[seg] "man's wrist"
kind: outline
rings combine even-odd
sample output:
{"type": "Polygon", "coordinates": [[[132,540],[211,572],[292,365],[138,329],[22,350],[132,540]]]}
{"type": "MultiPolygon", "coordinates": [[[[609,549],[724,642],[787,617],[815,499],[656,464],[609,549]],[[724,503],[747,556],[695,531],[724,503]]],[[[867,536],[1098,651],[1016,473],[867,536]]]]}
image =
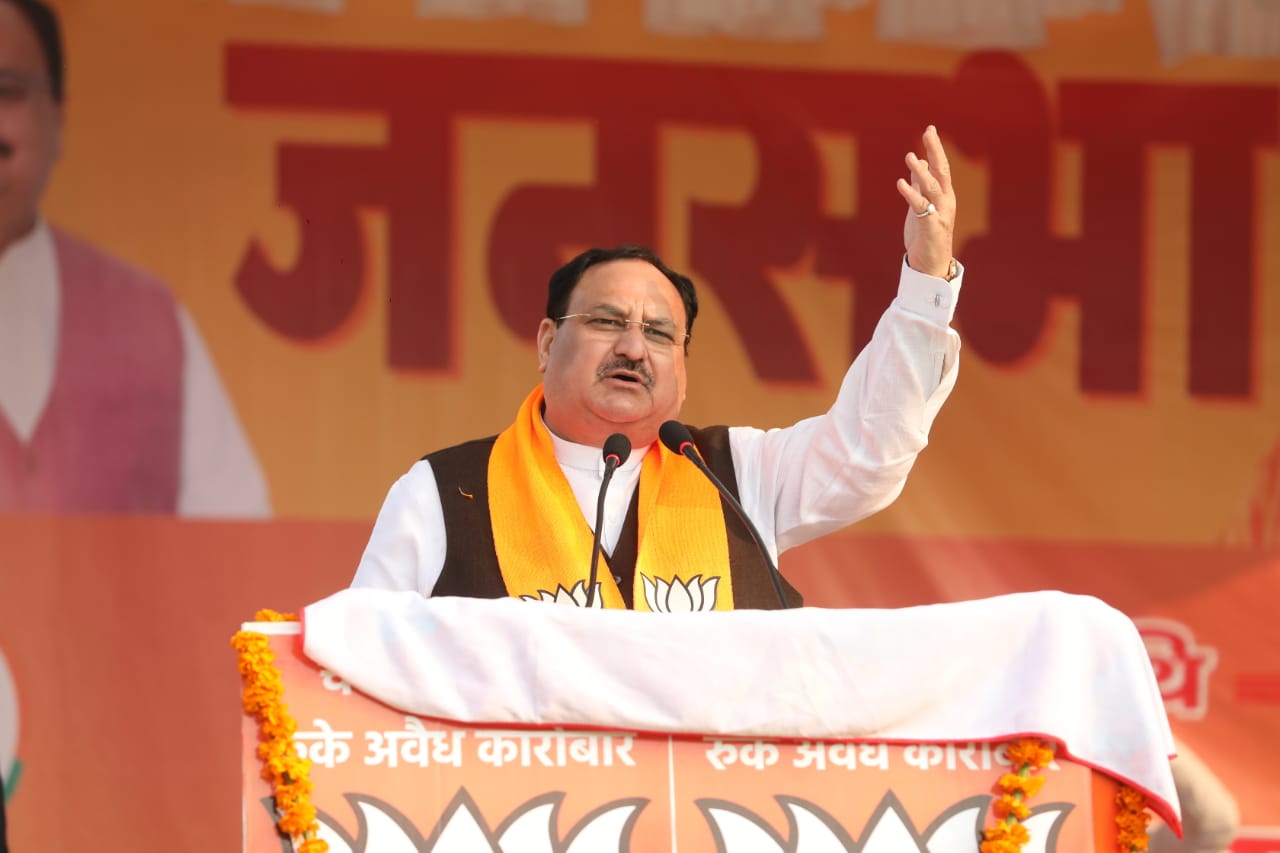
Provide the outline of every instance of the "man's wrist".
{"type": "Polygon", "coordinates": [[[953,281],[959,274],[959,265],[957,261],[954,257],[950,258],[946,265],[940,268],[931,268],[926,269],[913,263],[909,254],[906,257],[906,264],[912,269],[925,275],[929,275],[949,281],[953,281]]]}

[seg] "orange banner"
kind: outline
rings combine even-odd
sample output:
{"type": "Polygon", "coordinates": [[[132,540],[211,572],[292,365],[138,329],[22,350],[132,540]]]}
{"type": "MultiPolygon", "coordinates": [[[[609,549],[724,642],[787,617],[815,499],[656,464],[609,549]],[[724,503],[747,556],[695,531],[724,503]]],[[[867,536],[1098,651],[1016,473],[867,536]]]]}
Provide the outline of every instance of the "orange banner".
{"type": "Polygon", "coordinates": [[[1280,812],[1267,756],[1280,731],[1280,639],[1272,616],[1280,579],[1280,47],[1271,42],[1280,14],[1265,3],[1077,3],[1028,2],[1017,21],[973,0],[964,18],[920,20],[906,0],[781,4],[774,10],[740,0],[473,3],[318,0],[132,0],[128,16],[106,0],[56,1],[67,68],[59,96],[35,28],[0,2],[0,185],[23,190],[0,203],[0,768],[14,849],[235,849],[235,679],[226,636],[259,607],[295,608],[348,584],[385,490],[424,452],[503,429],[538,376],[532,342],[551,269],[585,245],[647,242],[698,283],[703,307],[689,357],[688,422],[781,426],[824,410],[895,290],[903,211],[893,185],[925,124],[936,123],[951,156],[960,203],[955,251],[968,270],[955,324],[963,340],[959,381],[900,500],[872,519],[784,556],[782,568],[816,606],[900,606],[1048,587],[1095,594],[1133,616],[1147,638],[1177,736],[1201,755],[1237,799],[1246,828],[1237,851],[1275,851],[1280,812]]]}
{"type": "MultiPolygon", "coordinates": [[[[564,849],[573,853],[613,850],[755,851],[840,845],[843,849],[927,850],[931,853],[970,853],[975,836],[994,823],[991,791],[1003,774],[1015,772],[1007,743],[929,743],[894,745],[873,742],[795,741],[578,729],[478,727],[406,715],[366,697],[332,673],[317,668],[299,651],[300,639],[276,623],[252,623],[245,630],[266,632],[297,728],[298,752],[309,760],[318,834],[335,853],[402,848],[434,850],[465,843],[473,849],[564,849]],[[775,818],[779,808],[785,816],[785,829],[775,818]]],[[[1061,758],[1037,773],[1045,780],[1026,825],[1036,851],[1109,851],[1115,848],[1115,781],[1061,758]]],[[[242,735],[246,853],[277,853],[281,842],[274,823],[272,788],[262,778],[259,723],[246,715],[242,735]]]]}

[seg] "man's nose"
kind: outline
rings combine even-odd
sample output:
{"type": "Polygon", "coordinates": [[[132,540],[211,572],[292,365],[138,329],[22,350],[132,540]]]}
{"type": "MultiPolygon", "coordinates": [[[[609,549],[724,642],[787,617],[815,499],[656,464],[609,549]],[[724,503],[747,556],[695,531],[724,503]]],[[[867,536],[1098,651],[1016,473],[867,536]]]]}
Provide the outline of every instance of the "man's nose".
{"type": "Polygon", "coordinates": [[[647,347],[644,336],[644,326],[638,322],[628,322],[623,330],[618,336],[615,346],[615,352],[625,355],[633,360],[641,360],[647,353],[647,347]]]}

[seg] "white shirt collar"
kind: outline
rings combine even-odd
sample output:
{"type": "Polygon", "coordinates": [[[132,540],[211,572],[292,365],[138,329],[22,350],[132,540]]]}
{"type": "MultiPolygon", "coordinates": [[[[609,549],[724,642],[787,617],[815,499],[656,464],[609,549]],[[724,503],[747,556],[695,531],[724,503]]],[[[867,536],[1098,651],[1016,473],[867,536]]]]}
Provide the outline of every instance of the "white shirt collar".
{"type": "MultiPolygon", "coordinates": [[[[562,466],[585,471],[593,471],[602,476],[604,469],[603,454],[601,448],[575,443],[561,438],[548,428],[548,433],[551,437],[557,462],[562,466]]],[[[617,470],[621,472],[628,472],[640,466],[651,444],[640,448],[633,448],[629,457],[617,470]]]]}

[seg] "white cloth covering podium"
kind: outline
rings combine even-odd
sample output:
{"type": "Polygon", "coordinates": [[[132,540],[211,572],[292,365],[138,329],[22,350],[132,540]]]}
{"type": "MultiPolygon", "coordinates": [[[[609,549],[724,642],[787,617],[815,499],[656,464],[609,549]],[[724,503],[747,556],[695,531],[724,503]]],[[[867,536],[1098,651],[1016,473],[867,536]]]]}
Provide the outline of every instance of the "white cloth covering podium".
{"type": "Polygon", "coordinates": [[[853,739],[891,743],[1007,741],[1022,736],[1040,736],[1058,743],[1058,754],[1116,778],[1145,793],[1153,810],[1171,824],[1179,824],[1178,805],[1169,762],[1175,746],[1146,650],[1131,619],[1095,598],[1054,592],[1019,593],[981,600],[897,609],[754,611],[666,614],[553,606],[502,599],[425,598],[416,593],[351,588],[307,607],[303,615],[304,653],[309,659],[385,705],[425,717],[493,725],[548,726],[770,738],[853,739]]]}

